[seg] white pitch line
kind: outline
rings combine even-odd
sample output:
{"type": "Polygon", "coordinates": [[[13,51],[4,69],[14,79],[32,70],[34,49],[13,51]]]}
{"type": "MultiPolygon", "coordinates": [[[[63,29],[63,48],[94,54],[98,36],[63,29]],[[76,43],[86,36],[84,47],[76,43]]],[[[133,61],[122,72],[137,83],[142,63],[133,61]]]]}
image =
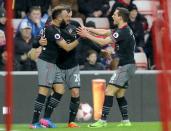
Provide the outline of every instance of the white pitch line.
{"type": "MultiPolygon", "coordinates": [[[[5,131],[5,129],[0,128],[0,131],[5,131]]],[[[14,131],[20,131],[18,130],[11,130],[14,131]]]]}

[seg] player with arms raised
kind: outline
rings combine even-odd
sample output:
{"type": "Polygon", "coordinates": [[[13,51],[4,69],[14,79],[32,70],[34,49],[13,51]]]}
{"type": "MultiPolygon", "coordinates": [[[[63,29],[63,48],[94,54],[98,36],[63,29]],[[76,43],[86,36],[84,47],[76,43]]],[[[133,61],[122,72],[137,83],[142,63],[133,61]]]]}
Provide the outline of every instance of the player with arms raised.
{"type": "Polygon", "coordinates": [[[129,12],[127,9],[123,8],[117,8],[112,17],[113,17],[114,22],[117,26],[116,30],[112,30],[96,29],[83,27],[78,29],[77,32],[80,36],[87,38],[93,41],[102,46],[107,45],[105,44],[115,43],[116,47],[115,50],[117,55],[119,59],[118,69],[116,70],[110,80],[105,92],[105,98],[102,111],[101,119],[100,119],[96,122],[87,126],[94,128],[103,127],[107,125],[106,118],[107,120],[107,115],[108,115],[113,104],[113,97],[116,96],[120,111],[122,115],[123,120],[122,121],[121,126],[130,126],[131,124],[128,115],[128,105],[126,100],[124,96],[125,96],[126,89],[128,88],[128,82],[132,76],[133,76],[136,69],[134,57],[135,39],[132,31],[128,25],[127,22],[129,18],[129,12]],[[103,35],[108,36],[104,39],[102,38],[98,38],[92,35],[92,33],[100,35],[103,35]]]}

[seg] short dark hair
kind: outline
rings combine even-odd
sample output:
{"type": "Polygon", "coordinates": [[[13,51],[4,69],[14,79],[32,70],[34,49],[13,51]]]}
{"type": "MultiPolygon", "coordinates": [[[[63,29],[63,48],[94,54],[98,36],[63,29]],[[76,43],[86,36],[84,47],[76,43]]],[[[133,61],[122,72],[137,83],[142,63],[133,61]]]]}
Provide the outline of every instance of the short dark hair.
{"type": "Polygon", "coordinates": [[[90,49],[89,51],[88,49],[87,56],[88,57],[92,54],[96,54],[97,56],[97,52],[94,50],[90,49]]]}
{"type": "Polygon", "coordinates": [[[39,6],[31,6],[29,9],[29,13],[30,13],[35,10],[39,10],[41,13],[41,7],[39,6]]]}
{"type": "Polygon", "coordinates": [[[118,16],[121,16],[124,22],[128,22],[129,18],[129,13],[128,9],[121,7],[117,7],[116,10],[120,11],[118,12],[118,16]]]}
{"type": "Polygon", "coordinates": [[[62,12],[63,11],[67,9],[64,7],[60,7],[62,8],[56,8],[52,10],[52,18],[53,20],[57,18],[57,16],[59,16],[62,12]]]}
{"type": "Polygon", "coordinates": [[[52,10],[53,13],[53,10],[58,9],[65,8],[67,12],[71,12],[72,10],[70,5],[63,4],[59,4],[61,5],[55,6],[52,10]]]}

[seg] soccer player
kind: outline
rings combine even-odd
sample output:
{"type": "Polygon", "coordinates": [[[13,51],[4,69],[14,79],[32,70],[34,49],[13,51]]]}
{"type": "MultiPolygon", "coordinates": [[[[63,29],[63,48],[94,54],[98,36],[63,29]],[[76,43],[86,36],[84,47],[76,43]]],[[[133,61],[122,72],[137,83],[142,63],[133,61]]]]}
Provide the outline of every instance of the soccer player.
{"type": "Polygon", "coordinates": [[[118,55],[119,61],[118,68],[114,73],[110,80],[105,92],[105,98],[102,111],[101,119],[100,119],[96,122],[87,126],[94,128],[103,127],[107,125],[107,117],[113,104],[113,97],[116,96],[120,111],[122,115],[122,122],[120,126],[130,126],[131,124],[128,115],[128,105],[126,100],[124,96],[125,96],[126,89],[128,88],[128,82],[132,76],[133,76],[136,69],[135,64],[134,55],[135,41],[134,36],[132,31],[128,25],[127,22],[129,18],[129,13],[127,9],[123,8],[117,8],[112,17],[113,17],[114,23],[117,25],[117,29],[113,30],[95,29],[83,27],[78,29],[77,32],[81,37],[84,37],[89,39],[93,41],[102,46],[107,44],[114,43],[115,43],[116,47],[116,54],[118,55]],[[105,39],[101,38],[97,38],[91,34],[94,33],[100,35],[104,35],[108,36],[105,39]]]}
{"type": "MultiPolygon", "coordinates": [[[[71,93],[71,97],[69,109],[69,116],[68,127],[71,128],[76,128],[80,127],[74,122],[79,107],[80,99],[79,93],[80,83],[80,78],[79,67],[78,62],[76,58],[76,51],[75,47],[72,51],[68,52],[60,48],[59,47],[57,51],[58,53],[58,57],[56,61],[57,69],[60,73],[61,71],[62,80],[60,77],[56,77],[54,83],[64,83],[65,81],[65,85],[70,89],[71,93]]],[[[68,12],[68,17],[65,17],[64,21],[60,27],[61,32],[61,36],[69,43],[77,39],[76,28],[73,24],[70,23],[72,12],[69,8],[70,7],[66,7],[68,12]],[[73,37],[69,37],[72,36],[74,36],[73,37]]],[[[46,107],[44,116],[40,121],[40,123],[44,126],[48,128],[52,128],[56,127],[53,125],[55,125],[50,119],[51,116],[54,108],[58,105],[52,106],[54,101],[53,101],[52,97],[54,94],[53,92],[52,95],[48,97],[47,104],[46,102],[46,107]]],[[[58,93],[58,103],[59,103],[61,98],[64,93],[65,89],[63,86],[59,86],[57,90],[56,89],[56,93],[58,93]]],[[[55,9],[61,8],[60,6],[54,8],[57,8],[55,9]]],[[[51,25],[49,20],[50,23],[47,25],[51,25]]]]}
{"type": "MultiPolygon", "coordinates": [[[[45,36],[47,40],[47,45],[43,47],[42,53],[40,55],[38,61],[37,59],[38,77],[38,83],[39,89],[37,97],[35,100],[34,111],[32,122],[32,123],[29,128],[40,128],[42,127],[39,122],[39,117],[44,106],[46,97],[48,94],[49,90],[52,86],[53,84],[53,88],[54,92],[50,99],[48,107],[48,113],[56,107],[59,102],[61,97],[62,97],[62,90],[59,90],[59,88],[62,89],[64,88],[62,78],[61,79],[62,74],[61,73],[56,65],[56,60],[57,60],[59,56],[58,54],[58,50],[64,50],[67,52],[71,51],[73,49],[79,44],[78,40],[76,40],[73,37],[74,41],[70,42],[71,43],[66,42],[64,38],[61,36],[61,32],[60,27],[63,23],[65,17],[68,17],[68,13],[66,9],[67,8],[59,8],[61,9],[57,9],[53,10],[52,15],[52,24],[48,26],[45,30],[45,36]],[[54,81],[58,78],[58,82],[54,81]]],[[[74,101],[75,103],[75,98],[74,101]]]]}

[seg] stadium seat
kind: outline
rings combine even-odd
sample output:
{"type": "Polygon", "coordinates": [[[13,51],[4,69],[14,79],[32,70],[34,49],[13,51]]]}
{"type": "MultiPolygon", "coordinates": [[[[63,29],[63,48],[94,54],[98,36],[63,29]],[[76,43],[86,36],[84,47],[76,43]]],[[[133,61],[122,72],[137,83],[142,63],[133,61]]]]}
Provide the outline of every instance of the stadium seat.
{"type": "Polygon", "coordinates": [[[147,58],[145,53],[144,52],[140,52],[138,53],[134,53],[134,55],[136,66],[138,70],[146,70],[148,67],[147,58]]]}
{"type": "Polygon", "coordinates": [[[82,18],[75,17],[77,18],[70,18],[73,20],[79,22],[80,25],[84,25],[83,22],[82,18]]]}
{"type": "Polygon", "coordinates": [[[146,0],[136,0],[132,2],[135,4],[136,4],[137,7],[140,13],[144,14],[148,14],[148,15],[153,13],[153,10],[155,6],[156,8],[159,3],[158,1],[146,0]]]}
{"type": "Polygon", "coordinates": [[[18,27],[18,26],[22,20],[23,19],[13,19],[12,23],[14,31],[15,33],[16,31],[18,27]]]}
{"type": "Polygon", "coordinates": [[[88,17],[86,20],[86,22],[91,21],[95,22],[96,28],[107,29],[109,29],[109,23],[108,18],[105,17],[101,18],[88,17]]]}

